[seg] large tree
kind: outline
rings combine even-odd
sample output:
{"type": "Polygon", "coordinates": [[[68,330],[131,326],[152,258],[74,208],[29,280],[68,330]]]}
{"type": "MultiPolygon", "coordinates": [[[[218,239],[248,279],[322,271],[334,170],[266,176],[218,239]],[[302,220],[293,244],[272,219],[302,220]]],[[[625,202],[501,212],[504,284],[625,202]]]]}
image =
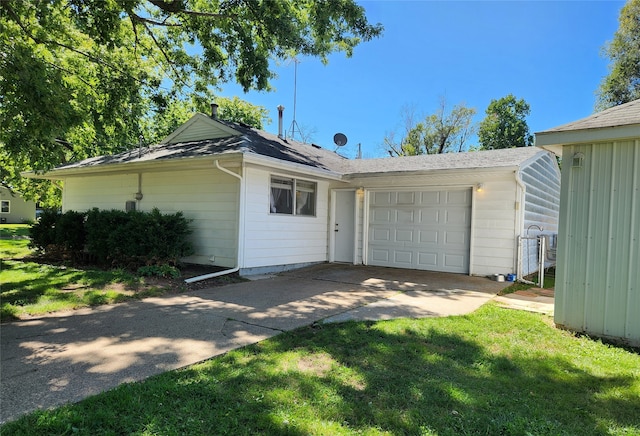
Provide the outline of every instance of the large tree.
{"type": "Polygon", "coordinates": [[[404,107],[402,116],[404,127],[404,131],[399,140],[394,132],[387,134],[384,139],[383,145],[389,156],[406,156],[428,154],[438,154],[450,152],[458,152],[466,150],[466,142],[475,131],[473,120],[477,110],[468,107],[462,103],[454,106],[449,112],[445,98],[441,98],[438,108],[435,113],[428,115],[419,121],[414,108],[404,107]]]}
{"type": "Polygon", "coordinates": [[[485,150],[511,148],[529,146],[533,144],[533,137],[530,133],[526,118],[530,113],[530,105],[523,99],[517,99],[514,95],[510,94],[499,99],[493,99],[486,110],[486,115],[479,125],[478,136],[480,144],[480,148],[485,150]]]}
{"type": "Polygon", "coordinates": [[[20,169],[42,171],[70,160],[119,151],[123,147],[136,147],[140,135],[153,136],[146,129],[155,111],[162,112],[177,99],[201,98],[208,100],[221,84],[234,80],[245,89],[268,90],[272,73],[270,60],[296,54],[318,56],[325,62],[330,52],[343,51],[350,57],[355,46],[380,34],[383,27],[368,23],[363,8],[351,0],[314,1],[278,0],[2,0],[0,4],[0,154],[3,182],[14,186],[20,169]]]}
{"type": "Polygon", "coordinates": [[[603,80],[598,90],[596,109],[601,110],[635,100],[640,98],[640,0],[629,0],[621,10],[619,17],[619,27],[612,40],[604,47],[603,53],[610,61],[608,74],[603,80]]]}

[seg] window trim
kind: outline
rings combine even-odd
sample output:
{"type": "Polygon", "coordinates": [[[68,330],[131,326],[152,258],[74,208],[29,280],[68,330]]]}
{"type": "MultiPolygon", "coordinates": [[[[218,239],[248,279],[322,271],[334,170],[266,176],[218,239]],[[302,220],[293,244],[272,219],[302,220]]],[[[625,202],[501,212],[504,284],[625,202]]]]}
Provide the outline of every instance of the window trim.
{"type": "Polygon", "coordinates": [[[12,213],[10,211],[11,209],[10,200],[0,200],[0,213],[4,213],[8,214],[12,213]],[[6,202],[6,211],[3,210],[5,209],[4,205],[6,202]]]}
{"type": "Polygon", "coordinates": [[[269,181],[269,214],[272,215],[290,216],[307,217],[317,217],[317,209],[318,185],[317,181],[276,174],[270,174],[269,181]],[[290,192],[291,198],[291,212],[272,212],[272,189],[274,185],[274,178],[277,181],[291,182],[291,188],[290,192]],[[304,214],[296,212],[298,208],[297,201],[297,194],[299,191],[310,192],[313,194],[312,200],[313,208],[313,214],[304,214]],[[307,185],[299,187],[297,182],[304,182],[300,185],[307,185]]]}

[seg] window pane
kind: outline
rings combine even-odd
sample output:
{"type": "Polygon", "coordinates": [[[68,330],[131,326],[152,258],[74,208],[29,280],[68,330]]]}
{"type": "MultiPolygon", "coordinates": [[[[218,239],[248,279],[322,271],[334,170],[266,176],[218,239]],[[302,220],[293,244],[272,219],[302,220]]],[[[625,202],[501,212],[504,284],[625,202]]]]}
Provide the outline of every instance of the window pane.
{"type": "Polygon", "coordinates": [[[312,182],[304,181],[296,181],[296,215],[315,216],[315,202],[316,184],[312,182]]]}
{"type": "Polygon", "coordinates": [[[270,197],[270,213],[293,214],[293,180],[291,179],[273,177],[271,178],[270,197]]]}
{"type": "Polygon", "coordinates": [[[9,213],[10,211],[10,202],[7,200],[3,200],[2,202],[1,200],[0,212],[5,213],[9,213]]]}

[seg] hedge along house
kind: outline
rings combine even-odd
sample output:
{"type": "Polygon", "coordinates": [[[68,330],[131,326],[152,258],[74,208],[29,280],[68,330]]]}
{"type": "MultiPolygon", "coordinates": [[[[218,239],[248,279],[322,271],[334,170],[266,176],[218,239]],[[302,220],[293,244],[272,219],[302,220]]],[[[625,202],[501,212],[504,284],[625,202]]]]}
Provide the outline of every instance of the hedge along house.
{"type": "Polygon", "coordinates": [[[280,271],[326,261],[444,271],[480,275],[515,272],[518,265],[517,237],[533,222],[551,233],[556,232],[559,173],[553,154],[540,149],[528,148],[432,156],[365,160],[349,160],[315,145],[303,144],[245,126],[197,114],[157,145],[110,156],[97,157],[59,167],[43,175],[28,175],[64,181],[63,210],[112,209],[133,208],[146,211],[156,208],[165,213],[182,211],[192,222],[195,253],[184,261],[219,266],[245,275],[280,271]]]}
{"type": "Polygon", "coordinates": [[[598,336],[614,338],[640,346],[640,99],[606,110],[583,119],[536,134],[536,145],[552,150],[563,158],[559,241],[557,252],[557,272],[555,294],[555,323],[561,327],[598,336]]]}

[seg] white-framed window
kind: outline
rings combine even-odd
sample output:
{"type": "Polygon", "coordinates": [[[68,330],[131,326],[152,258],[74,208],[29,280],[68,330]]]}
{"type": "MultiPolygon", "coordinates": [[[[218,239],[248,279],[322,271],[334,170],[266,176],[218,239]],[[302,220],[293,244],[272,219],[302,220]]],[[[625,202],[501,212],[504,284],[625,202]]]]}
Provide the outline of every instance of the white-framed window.
{"type": "Polygon", "coordinates": [[[2,200],[0,203],[0,213],[10,213],[10,201],[8,200],[2,200]]]}
{"type": "Polygon", "coordinates": [[[314,182],[279,176],[272,176],[270,184],[270,213],[275,214],[284,214],[304,216],[315,216],[316,210],[316,198],[317,184],[314,182]]]}

